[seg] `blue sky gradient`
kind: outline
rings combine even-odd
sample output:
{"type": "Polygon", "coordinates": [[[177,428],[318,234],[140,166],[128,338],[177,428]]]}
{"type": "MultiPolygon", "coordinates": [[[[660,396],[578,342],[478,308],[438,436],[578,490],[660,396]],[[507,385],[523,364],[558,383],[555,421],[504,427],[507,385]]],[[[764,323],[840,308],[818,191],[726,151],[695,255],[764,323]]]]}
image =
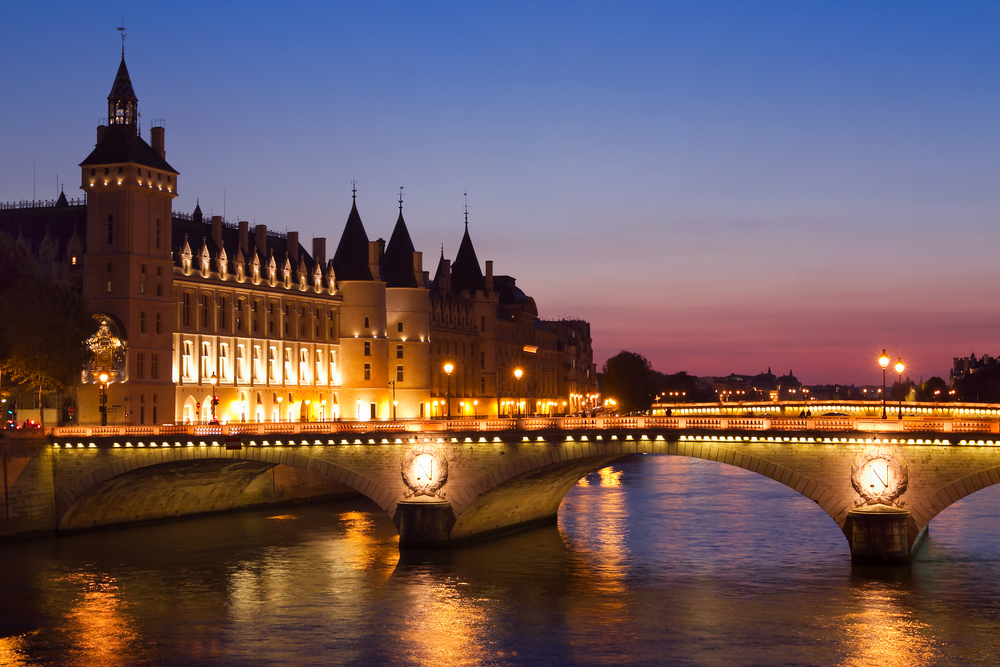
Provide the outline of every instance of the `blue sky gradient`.
{"type": "MultiPolygon", "coordinates": [[[[358,179],[358,206],[370,237],[387,238],[396,219],[396,189],[404,185],[405,215],[414,241],[432,272],[443,244],[452,259],[462,234],[463,191],[469,191],[470,230],[478,252],[535,297],[543,317],[576,316],[590,320],[599,363],[622,348],[644,353],[660,371],[717,374],[792,369],[804,382],[880,382],[875,358],[882,348],[904,359],[914,378],[945,375],[955,355],[1000,353],[1000,284],[997,276],[1000,204],[1000,3],[810,2],[501,3],[240,3],[180,3],[128,7],[126,57],[139,100],[144,137],[153,118],[166,118],[166,157],[181,174],[175,208],[236,217],[326,238],[332,253],[350,208],[350,181],[358,179]]],[[[89,153],[118,62],[121,8],[58,3],[7,3],[0,13],[0,201],[31,199],[33,167],[38,198],[55,196],[57,173],[70,197],[79,194],[77,164],[89,153]]]]}

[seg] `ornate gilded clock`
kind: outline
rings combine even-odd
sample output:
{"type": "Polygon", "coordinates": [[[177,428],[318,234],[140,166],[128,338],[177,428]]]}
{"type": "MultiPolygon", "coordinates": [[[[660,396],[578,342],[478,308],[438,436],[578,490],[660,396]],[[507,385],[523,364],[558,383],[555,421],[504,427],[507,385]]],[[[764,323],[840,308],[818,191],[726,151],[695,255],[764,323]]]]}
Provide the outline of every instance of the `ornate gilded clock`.
{"type": "Polygon", "coordinates": [[[401,468],[402,479],[411,492],[412,496],[442,496],[439,492],[447,480],[448,474],[448,461],[437,448],[421,445],[416,445],[407,451],[403,456],[401,468]]]}
{"type": "Polygon", "coordinates": [[[860,452],[852,463],[851,472],[852,485],[862,499],[862,505],[872,505],[876,504],[895,505],[899,497],[905,492],[908,482],[908,472],[905,463],[893,453],[880,448],[860,452]]]}

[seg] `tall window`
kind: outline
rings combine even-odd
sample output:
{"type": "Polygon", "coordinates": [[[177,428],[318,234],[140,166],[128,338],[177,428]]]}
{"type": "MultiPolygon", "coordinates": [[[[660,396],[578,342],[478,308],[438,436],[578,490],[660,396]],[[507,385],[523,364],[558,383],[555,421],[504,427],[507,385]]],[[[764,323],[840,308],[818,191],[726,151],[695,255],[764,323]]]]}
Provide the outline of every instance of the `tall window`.
{"type": "Polygon", "coordinates": [[[480,368],[481,370],[485,370],[485,352],[480,352],[480,368]]]}
{"type": "Polygon", "coordinates": [[[143,310],[140,314],[140,333],[146,333],[146,314],[143,310]]]}
{"type": "Polygon", "coordinates": [[[191,293],[185,292],[182,298],[182,322],[184,326],[188,327],[190,326],[191,312],[191,293]]]}
{"type": "Polygon", "coordinates": [[[370,318],[366,317],[364,319],[364,326],[366,329],[370,328],[369,323],[369,319],[370,318]]]}
{"type": "Polygon", "coordinates": [[[193,343],[190,341],[185,341],[183,345],[182,368],[183,376],[188,380],[193,379],[193,343]]]}
{"type": "Polygon", "coordinates": [[[254,352],[252,361],[253,365],[252,374],[255,382],[262,382],[264,378],[263,372],[264,370],[263,353],[260,346],[254,346],[254,352]]]}
{"type": "Polygon", "coordinates": [[[403,333],[403,322],[401,321],[400,320],[397,324],[397,331],[401,333],[402,331],[403,333]]]}
{"type": "Polygon", "coordinates": [[[229,345],[226,343],[221,343],[219,350],[219,378],[222,380],[228,380],[229,378],[228,370],[229,366],[229,345]]]}
{"type": "Polygon", "coordinates": [[[323,351],[317,350],[315,353],[315,379],[316,383],[325,383],[325,379],[323,373],[324,366],[323,359],[323,351]]]}
{"type": "Polygon", "coordinates": [[[481,316],[480,327],[481,332],[485,332],[486,330],[486,318],[485,316],[481,316]]]}
{"type": "Polygon", "coordinates": [[[161,223],[160,219],[156,219],[156,223],[155,238],[156,248],[159,249],[161,248],[161,223]]]}
{"type": "Polygon", "coordinates": [[[276,347],[269,347],[268,352],[268,378],[270,382],[276,382],[277,370],[276,347]]]}
{"type": "Polygon", "coordinates": [[[336,365],[337,359],[337,355],[336,351],[331,351],[329,365],[329,382],[335,385],[339,385],[339,378],[337,372],[336,365]]]}
{"type": "Polygon", "coordinates": [[[161,319],[161,314],[157,313],[155,317],[156,319],[156,325],[155,330],[158,335],[162,332],[161,319]]]}
{"type": "Polygon", "coordinates": [[[207,380],[211,375],[211,343],[203,341],[201,349],[201,377],[207,380]]]}
{"type": "Polygon", "coordinates": [[[243,330],[243,316],[244,303],[243,299],[238,299],[236,307],[236,311],[235,315],[236,321],[236,330],[242,332],[243,330]]]}
{"type": "Polygon", "coordinates": [[[399,366],[396,366],[396,381],[399,382],[403,382],[403,368],[405,368],[401,365],[397,365],[399,366]]]}
{"type": "Polygon", "coordinates": [[[137,379],[144,379],[145,375],[144,358],[144,353],[139,352],[136,356],[136,363],[137,379]]]}
{"type": "Polygon", "coordinates": [[[299,370],[299,384],[308,382],[308,351],[305,349],[300,349],[299,370]]]}
{"type": "Polygon", "coordinates": [[[107,241],[108,245],[113,245],[113,215],[108,215],[107,228],[107,241]]]}
{"type": "Polygon", "coordinates": [[[371,356],[371,342],[366,341],[364,344],[364,356],[371,356]]]}
{"type": "Polygon", "coordinates": [[[218,325],[220,330],[225,330],[227,325],[227,311],[228,301],[226,297],[221,297],[220,302],[218,313],[219,325],[218,325]]]}
{"type": "Polygon", "coordinates": [[[371,365],[370,363],[366,363],[365,365],[364,363],[364,380],[371,380],[371,365]]]}
{"type": "Polygon", "coordinates": [[[201,298],[201,328],[209,328],[209,296],[205,293],[201,298]]]}
{"type": "Polygon", "coordinates": [[[245,382],[246,372],[245,366],[246,362],[245,357],[245,346],[241,344],[237,346],[236,365],[236,378],[238,382],[245,382]]]}
{"type": "Polygon", "coordinates": [[[158,379],[158,353],[151,353],[151,371],[150,375],[152,379],[158,379]]]}
{"type": "Polygon", "coordinates": [[[294,381],[292,374],[293,370],[292,365],[292,361],[291,348],[284,348],[283,360],[284,364],[285,381],[290,383],[294,381]]]}
{"type": "Polygon", "coordinates": [[[399,359],[403,359],[403,345],[397,345],[396,348],[396,358],[399,359]]]}

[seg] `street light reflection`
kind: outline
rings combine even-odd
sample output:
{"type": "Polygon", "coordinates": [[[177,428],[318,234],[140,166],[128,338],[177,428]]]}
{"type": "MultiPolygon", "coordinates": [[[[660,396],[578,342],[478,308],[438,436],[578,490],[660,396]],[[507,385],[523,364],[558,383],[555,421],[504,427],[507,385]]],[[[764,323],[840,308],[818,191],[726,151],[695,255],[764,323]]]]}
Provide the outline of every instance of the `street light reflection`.
{"type": "Polygon", "coordinates": [[[940,658],[929,637],[929,626],[913,619],[912,614],[902,608],[901,593],[886,582],[870,581],[853,590],[858,607],[855,611],[846,613],[843,620],[847,657],[839,664],[845,667],[859,667],[877,664],[886,667],[921,667],[925,665],[937,664],[940,658]]]}

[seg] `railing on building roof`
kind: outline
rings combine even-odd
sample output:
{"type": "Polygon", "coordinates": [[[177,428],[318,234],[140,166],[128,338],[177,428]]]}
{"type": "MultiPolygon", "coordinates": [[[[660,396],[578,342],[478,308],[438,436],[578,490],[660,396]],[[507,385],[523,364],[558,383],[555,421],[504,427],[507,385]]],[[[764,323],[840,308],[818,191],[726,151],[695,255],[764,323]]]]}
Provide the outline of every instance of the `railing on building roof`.
{"type": "MultiPolygon", "coordinates": [[[[0,202],[0,210],[22,209],[35,208],[54,208],[59,199],[51,199],[49,200],[22,200],[14,202],[0,202]]],[[[67,199],[67,205],[72,206],[82,206],[87,204],[85,195],[83,198],[71,199],[67,199]]]]}

